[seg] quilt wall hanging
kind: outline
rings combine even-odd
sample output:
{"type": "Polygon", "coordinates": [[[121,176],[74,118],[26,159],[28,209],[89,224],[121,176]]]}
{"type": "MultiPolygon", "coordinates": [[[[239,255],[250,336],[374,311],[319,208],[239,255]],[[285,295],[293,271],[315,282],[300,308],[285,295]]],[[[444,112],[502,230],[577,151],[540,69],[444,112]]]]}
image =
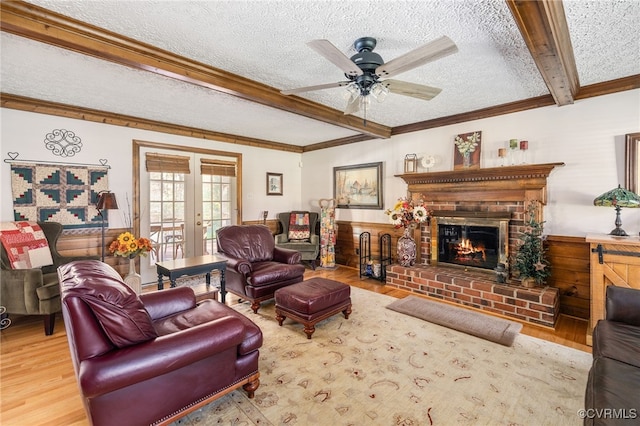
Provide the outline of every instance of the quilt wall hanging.
{"type": "Polygon", "coordinates": [[[97,201],[99,191],[108,190],[108,168],[98,166],[60,165],[22,163],[11,165],[11,181],[15,221],[52,221],[61,223],[65,229],[92,228],[101,226],[101,219],[95,206],[97,201]]]}

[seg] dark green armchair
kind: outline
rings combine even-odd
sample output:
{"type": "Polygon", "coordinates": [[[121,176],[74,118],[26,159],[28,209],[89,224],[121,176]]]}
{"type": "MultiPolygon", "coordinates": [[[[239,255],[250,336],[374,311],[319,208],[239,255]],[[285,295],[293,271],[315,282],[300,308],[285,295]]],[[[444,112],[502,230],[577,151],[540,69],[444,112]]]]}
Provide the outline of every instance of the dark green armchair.
{"type": "Polygon", "coordinates": [[[55,222],[38,222],[46,237],[53,260],[53,265],[30,269],[12,269],[8,256],[2,244],[0,244],[0,259],[1,263],[0,280],[0,305],[6,309],[5,315],[43,315],[45,335],[51,335],[54,329],[56,313],[61,312],[60,291],[57,270],[58,266],[75,260],[100,259],[96,256],[68,257],[60,255],[56,247],[58,239],[62,232],[62,224],[55,222]]]}
{"type": "Polygon", "coordinates": [[[319,215],[315,212],[286,212],[282,213],[278,213],[277,217],[280,223],[282,229],[282,233],[275,235],[275,243],[277,247],[298,251],[301,253],[301,260],[310,262],[312,269],[315,270],[316,264],[320,249],[320,238],[316,231],[316,227],[319,215]],[[303,238],[299,238],[291,234],[290,226],[292,214],[295,216],[300,215],[308,215],[308,228],[303,238]]]}

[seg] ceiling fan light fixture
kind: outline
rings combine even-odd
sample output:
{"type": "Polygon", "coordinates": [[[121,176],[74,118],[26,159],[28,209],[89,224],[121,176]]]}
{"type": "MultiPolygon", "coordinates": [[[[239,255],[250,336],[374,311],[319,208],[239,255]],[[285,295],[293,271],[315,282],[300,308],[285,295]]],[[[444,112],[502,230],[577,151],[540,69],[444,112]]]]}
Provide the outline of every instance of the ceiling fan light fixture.
{"type": "Polygon", "coordinates": [[[347,92],[350,95],[355,94],[359,95],[360,93],[360,89],[356,82],[351,82],[346,86],[347,92]]]}
{"type": "Polygon", "coordinates": [[[372,86],[371,90],[371,94],[375,98],[377,102],[382,103],[387,97],[389,93],[389,89],[383,84],[379,82],[377,82],[372,86]]]}
{"type": "Polygon", "coordinates": [[[342,96],[348,101],[344,114],[353,114],[362,109],[366,120],[366,109],[371,103],[370,94],[374,97],[378,103],[384,102],[389,93],[402,95],[428,101],[440,93],[441,89],[423,85],[396,80],[388,79],[393,76],[457,52],[457,48],[454,42],[447,37],[443,36],[435,40],[402,55],[386,63],[379,54],[373,52],[377,42],[375,38],[369,37],[363,37],[356,40],[354,47],[358,53],[349,58],[329,41],[325,39],[313,40],[306,43],[314,50],[342,70],[347,80],[333,83],[309,86],[280,91],[286,95],[291,95],[316,90],[330,89],[336,87],[347,87],[342,96]]]}

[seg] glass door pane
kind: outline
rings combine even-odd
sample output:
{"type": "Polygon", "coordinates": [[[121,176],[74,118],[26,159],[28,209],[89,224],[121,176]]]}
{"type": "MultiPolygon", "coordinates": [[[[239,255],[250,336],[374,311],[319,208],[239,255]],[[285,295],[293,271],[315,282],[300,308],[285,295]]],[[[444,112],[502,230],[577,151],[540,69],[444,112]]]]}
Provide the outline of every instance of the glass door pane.
{"type": "Polygon", "coordinates": [[[200,166],[201,158],[212,160],[219,159],[226,161],[235,160],[235,157],[221,157],[183,151],[140,148],[140,158],[144,159],[147,152],[185,155],[190,157],[190,173],[147,172],[141,162],[139,181],[140,197],[140,233],[151,240],[153,249],[147,257],[141,258],[141,273],[144,283],[151,283],[157,281],[156,262],[166,261],[214,253],[217,247],[215,236],[218,228],[238,222],[236,177],[201,174],[200,166]]]}
{"type": "Polygon", "coordinates": [[[216,232],[219,228],[232,224],[232,201],[231,194],[236,192],[231,190],[235,182],[235,178],[226,176],[208,175],[202,175],[202,207],[203,231],[203,244],[204,254],[215,253],[217,245],[216,237],[216,232]]]}

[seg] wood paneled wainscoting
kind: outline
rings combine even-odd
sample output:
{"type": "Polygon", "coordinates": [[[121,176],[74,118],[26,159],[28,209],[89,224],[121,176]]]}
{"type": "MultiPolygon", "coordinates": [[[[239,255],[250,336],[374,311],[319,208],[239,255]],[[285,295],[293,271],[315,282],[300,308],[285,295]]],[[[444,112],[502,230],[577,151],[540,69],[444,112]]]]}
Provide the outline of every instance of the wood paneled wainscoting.
{"type": "Polygon", "coordinates": [[[551,264],[551,274],[547,281],[548,285],[558,288],[560,293],[560,312],[567,315],[588,320],[590,316],[590,248],[584,237],[557,236],[548,236],[545,243],[547,250],[547,256],[551,264]]]}
{"type": "MultiPolygon", "coordinates": [[[[551,266],[552,273],[546,284],[557,289],[559,294],[559,313],[586,320],[589,318],[590,294],[589,245],[583,237],[558,236],[548,236],[546,240],[547,253],[551,266]]],[[[337,221],[338,231],[336,250],[336,263],[343,265],[358,268],[359,256],[359,234],[366,231],[371,233],[372,253],[375,257],[379,252],[378,241],[378,236],[388,232],[392,237],[392,252],[394,264],[396,261],[396,250],[397,238],[402,235],[402,229],[395,229],[392,224],[359,222],[337,221]]],[[[420,242],[420,229],[416,229],[415,240],[420,242]]],[[[416,265],[422,262],[417,258],[416,265]]]]}
{"type": "MultiPolygon", "coordinates": [[[[87,256],[85,255],[97,256],[101,256],[101,232],[99,228],[97,230],[93,230],[89,233],[85,233],[63,232],[57,243],[57,248],[61,255],[66,256],[87,256]]],[[[122,275],[128,273],[129,264],[127,259],[120,257],[113,256],[108,252],[108,247],[122,232],[126,232],[129,229],[119,228],[113,228],[109,229],[105,229],[105,262],[116,269],[122,275]]]]}
{"type": "MultiPolygon", "coordinates": [[[[335,221],[338,229],[335,249],[336,257],[336,263],[350,267],[359,268],[359,237],[362,232],[369,232],[371,235],[371,254],[375,259],[380,255],[379,237],[387,232],[391,237],[391,250],[393,263],[397,262],[397,239],[403,235],[403,228],[397,229],[391,224],[363,222],[335,221]]],[[[420,240],[420,226],[414,232],[414,238],[418,243],[420,240]]],[[[418,250],[416,264],[419,264],[421,260],[421,254],[418,250]]]]}

